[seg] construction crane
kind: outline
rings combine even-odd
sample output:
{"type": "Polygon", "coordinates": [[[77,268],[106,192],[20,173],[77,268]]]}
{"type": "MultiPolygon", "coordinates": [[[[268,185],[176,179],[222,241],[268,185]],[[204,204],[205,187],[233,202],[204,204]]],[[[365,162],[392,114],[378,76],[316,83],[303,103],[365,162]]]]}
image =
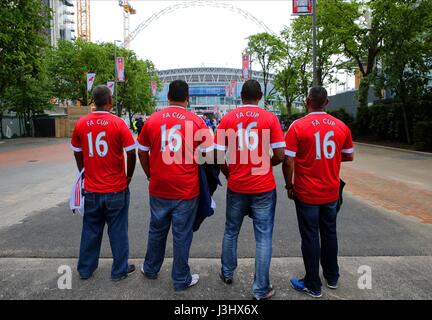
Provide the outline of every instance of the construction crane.
{"type": "Polygon", "coordinates": [[[129,39],[130,35],[130,15],[132,14],[136,14],[136,10],[129,4],[129,0],[119,0],[119,6],[123,7],[124,27],[124,46],[129,49],[129,43],[130,43],[129,39]]]}
{"type": "Polygon", "coordinates": [[[78,37],[87,41],[91,41],[91,37],[90,16],[90,0],[76,0],[77,4],[77,21],[78,37]]]}

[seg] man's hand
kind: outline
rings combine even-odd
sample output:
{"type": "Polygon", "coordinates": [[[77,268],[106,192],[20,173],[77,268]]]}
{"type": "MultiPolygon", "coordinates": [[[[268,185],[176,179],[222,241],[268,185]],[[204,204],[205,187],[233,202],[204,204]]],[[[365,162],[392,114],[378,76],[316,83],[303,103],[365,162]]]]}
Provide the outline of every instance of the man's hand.
{"type": "Polygon", "coordinates": [[[288,198],[292,200],[294,200],[294,187],[292,186],[288,186],[290,187],[286,187],[287,191],[288,198]]]}
{"type": "Polygon", "coordinates": [[[126,153],[127,159],[127,170],[126,172],[127,182],[128,187],[132,179],[134,173],[136,162],[136,150],[134,149],[132,150],[131,150],[126,153]]]}
{"type": "Polygon", "coordinates": [[[283,163],[282,168],[283,173],[286,184],[285,189],[286,187],[287,191],[288,198],[294,200],[294,185],[292,181],[293,181],[294,163],[294,158],[286,156],[283,163]]]}

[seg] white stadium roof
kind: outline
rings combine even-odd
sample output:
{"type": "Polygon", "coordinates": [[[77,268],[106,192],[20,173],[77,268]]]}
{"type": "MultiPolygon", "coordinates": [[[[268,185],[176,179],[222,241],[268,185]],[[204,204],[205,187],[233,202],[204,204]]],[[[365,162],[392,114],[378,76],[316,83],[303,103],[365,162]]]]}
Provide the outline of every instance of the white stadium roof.
{"type": "MultiPolygon", "coordinates": [[[[226,83],[235,80],[241,83],[242,79],[241,77],[242,71],[241,69],[225,68],[199,67],[197,68],[185,68],[164,70],[158,71],[158,75],[161,80],[165,83],[171,82],[175,80],[183,80],[189,83],[226,83]]],[[[252,79],[255,79],[262,83],[263,80],[263,73],[259,71],[252,71],[252,79]]],[[[270,75],[270,81],[272,81],[275,75],[270,75]]]]}

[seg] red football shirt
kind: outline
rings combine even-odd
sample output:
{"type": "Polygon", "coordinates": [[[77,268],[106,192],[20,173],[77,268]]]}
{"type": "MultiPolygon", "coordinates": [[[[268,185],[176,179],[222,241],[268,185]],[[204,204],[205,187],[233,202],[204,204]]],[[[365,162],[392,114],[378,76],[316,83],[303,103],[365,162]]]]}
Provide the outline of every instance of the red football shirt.
{"type": "Polygon", "coordinates": [[[295,158],[294,163],[294,192],[296,197],[302,202],[310,204],[324,204],[337,201],[339,196],[340,177],[339,176],[342,157],[342,153],[353,153],[354,151],[351,133],[350,129],[341,121],[324,112],[314,112],[294,122],[290,127],[286,136],[286,148],[285,152],[286,156],[295,158]]]}
{"type": "Polygon", "coordinates": [[[277,117],[272,113],[257,106],[250,105],[246,105],[237,108],[224,116],[219,125],[215,137],[215,149],[223,151],[227,151],[228,159],[228,187],[231,191],[246,194],[253,194],[267,192],[277,188],[273,174],[271,162],[271,149],[284,148],[285,144],[282,128],[277,117]]]}
{"type": "Polygon", "coordinates": [[[125,171],[124,151],[129,151],[136,148],[136,143],[124,120],[108,112],[96,111],[80,119],[77,123],[73,132],[71,144],[73,150],[77,152],[83,152],[84,160],[85,176],[84,189],[89,192],[102,193],[120,192],[127,188],[127,181],[125,171]]]}
{"type": "Polygon", "coordinates": [[[166,199],[187,200],[195,198],[199,195],[199,184],[197,156],[197,152],[198,146],[200,151],[213,151],[213,135],[202,119],[191,112],[179,106],[170,106],[160,111],[155,113],[146,121],[142,130],[138,138],[138,149],[145,151],[150,151],[150,175],[149,192],[152,196],[166,199]]]}

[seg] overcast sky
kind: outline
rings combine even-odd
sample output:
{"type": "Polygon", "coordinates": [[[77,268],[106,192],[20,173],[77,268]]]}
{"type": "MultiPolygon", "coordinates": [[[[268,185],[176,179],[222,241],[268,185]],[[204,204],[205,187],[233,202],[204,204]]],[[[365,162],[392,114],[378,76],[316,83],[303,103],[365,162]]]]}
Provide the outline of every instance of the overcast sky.
{"type": "MultiPolygon", "coordinates": [[[[140,58],[152,60],[158,70],[183,67],[224,67],[241,68],[241,53],[247,44],[246,38],[252,34],[265,31],[264,29],[240,14],[226,9],[210,7],[191,7],[176,10],[162,16],[138,34],[129,47],[134,50],[140,58]]],[[[117,40],[123,41],[123,12],[117,0],[91,0],[91,37],[93,42],[101,41],[110,42],[117,40]]],[[[276,33],[291,22],[292,0],[284,1],[235,1],[225,0],[218,1],[246,11],[259,20],[276,33]]],[[[131,31],[154,14],[168,7],[186,1],[165,1],[131,0],[130,4],[136,9],[137,13],[131,16],[130,23],[131,31]]],[[[253,66],[255,70],[258,66],[253,66]]]]}

